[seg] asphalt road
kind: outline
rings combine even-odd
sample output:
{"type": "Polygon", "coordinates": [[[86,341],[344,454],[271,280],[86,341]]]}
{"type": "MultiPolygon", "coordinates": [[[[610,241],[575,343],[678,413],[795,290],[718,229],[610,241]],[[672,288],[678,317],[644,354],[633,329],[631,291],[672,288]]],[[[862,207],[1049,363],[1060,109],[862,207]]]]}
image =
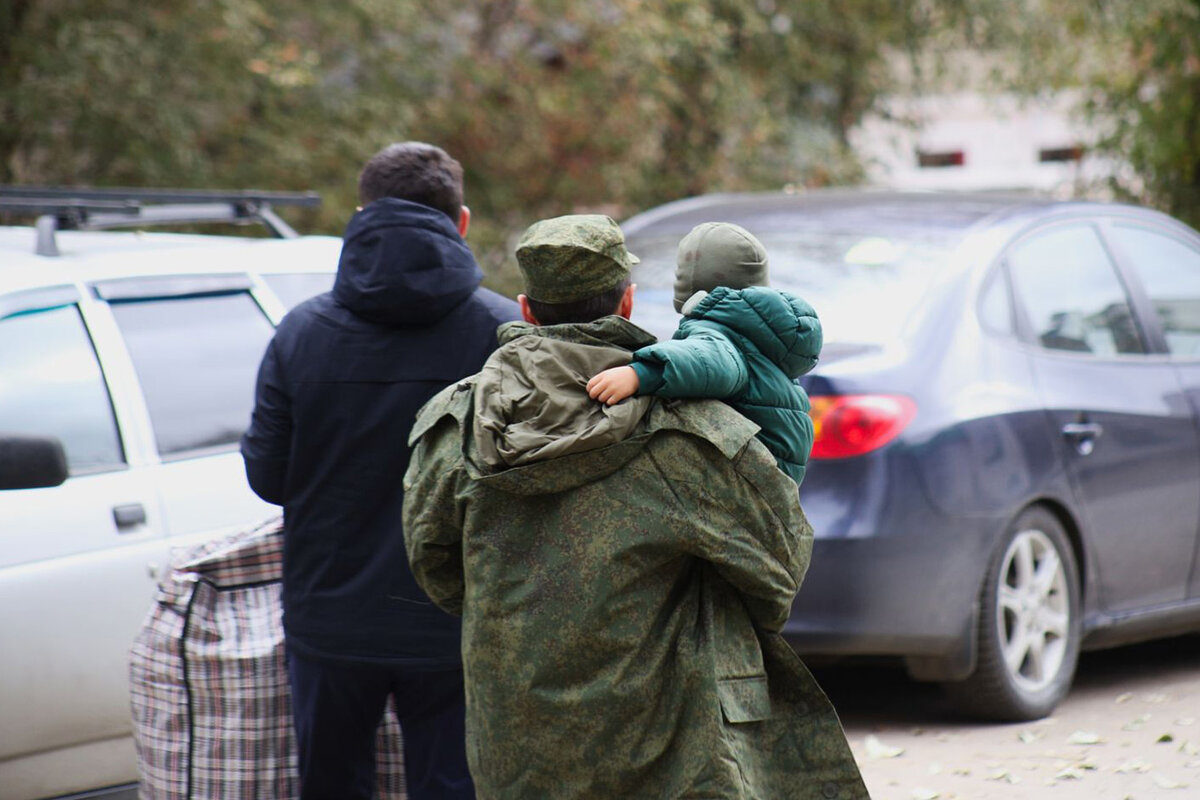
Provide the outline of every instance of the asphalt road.
{"type": "Polygon", "coordinates": [[[901,670],[867,667],[815,666],[814,672],[837,708],[873,800],[998,800],[1051,798],[1055,800],[1186,800],[1200,797],[1200,634],[1083,655],[1073,691],[1050,718],[1032,723],[982,724],[961,718],[935,686],[909,681],[901,670]]]}

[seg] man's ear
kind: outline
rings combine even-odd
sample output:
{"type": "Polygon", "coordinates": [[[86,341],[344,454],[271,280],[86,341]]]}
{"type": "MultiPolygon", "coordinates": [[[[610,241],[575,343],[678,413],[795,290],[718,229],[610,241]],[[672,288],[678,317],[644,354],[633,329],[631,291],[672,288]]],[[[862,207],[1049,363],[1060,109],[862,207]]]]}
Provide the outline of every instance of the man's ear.
{"type": "Polygon", "coordinates": [[[457,226],[458,231],[465,240],[469,226],[471,217],[470,209],[464,205],[461,208],[457,226]]]}
{"type": "Polygon", "coordinates": [[[532,312],[527,297],[523,294],[519,294],[517,298],[523,318],[525,321],[535,325],[540,325],[540,324],[532,312]]]}
{"type": "Polygon", "coordinates": [[[622,296],[617,308],[616,314],[630,320],[633,306],[633,300],[636,288],[636,284],[631,283],[626,289],[622,296]]]}

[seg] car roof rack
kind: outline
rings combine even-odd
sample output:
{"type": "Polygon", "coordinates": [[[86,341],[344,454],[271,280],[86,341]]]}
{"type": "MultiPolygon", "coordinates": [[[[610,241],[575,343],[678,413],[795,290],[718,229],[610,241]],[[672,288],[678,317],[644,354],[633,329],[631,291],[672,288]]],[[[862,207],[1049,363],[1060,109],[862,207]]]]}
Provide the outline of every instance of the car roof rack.
{"type": "Polygon", "coordinates": [[[263,223],[277,238],[297,238],[299,234],[274,212],[273,206],[292,206],[315,207],[321,203],[320,196],[314,192],[284,192],[111,188],[98,189],[86,188],[0,185],[0,213],[37,216],[36,255],[59,256],[55,235],[58,230],[95,230],[153,225],[223,222],[239,224],[263,223]]]}

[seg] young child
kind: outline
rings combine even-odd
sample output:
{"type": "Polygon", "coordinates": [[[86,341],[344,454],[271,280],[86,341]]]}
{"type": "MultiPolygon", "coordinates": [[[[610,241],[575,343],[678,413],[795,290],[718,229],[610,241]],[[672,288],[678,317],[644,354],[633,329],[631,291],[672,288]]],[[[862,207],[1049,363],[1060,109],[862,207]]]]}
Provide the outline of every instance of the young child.
{"type": "Polygon", "coordinates": [[[631,365],[612,368],[595,375],[586,386],[592,398],[611,405],[633,395],[653,394],[662,397],[705,397],[723,399],[761,428],[758,436],[776,458],[779,467],[799,484],[803,479],[814,436],[808,397],[794,379],[815,367],[822,344],[822,327],[811,305],[796,296],[768,288],[767,256],[761,242],[742,227],[729,223],[705,223],[693,228],[678,247],[674,306],[684,316],[672,340],[644,347],[634,353],[631,365]]]}

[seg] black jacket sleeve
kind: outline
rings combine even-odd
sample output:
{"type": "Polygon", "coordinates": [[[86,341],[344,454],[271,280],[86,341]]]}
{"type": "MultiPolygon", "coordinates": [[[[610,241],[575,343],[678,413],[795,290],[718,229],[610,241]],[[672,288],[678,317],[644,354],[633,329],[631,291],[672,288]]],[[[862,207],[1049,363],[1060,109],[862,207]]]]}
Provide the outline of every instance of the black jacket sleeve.
{"type": "Polygon", "coordinates": [[[280,505],[284,503],[284,491],[290,454],[292,430],[291,399],[284,383],[275,342],[274,339],[268,346],[260,366],[256,384],[255,405],[249,426],[240,443],[249,484],[255,493],[265,501],[280,505]]]}

